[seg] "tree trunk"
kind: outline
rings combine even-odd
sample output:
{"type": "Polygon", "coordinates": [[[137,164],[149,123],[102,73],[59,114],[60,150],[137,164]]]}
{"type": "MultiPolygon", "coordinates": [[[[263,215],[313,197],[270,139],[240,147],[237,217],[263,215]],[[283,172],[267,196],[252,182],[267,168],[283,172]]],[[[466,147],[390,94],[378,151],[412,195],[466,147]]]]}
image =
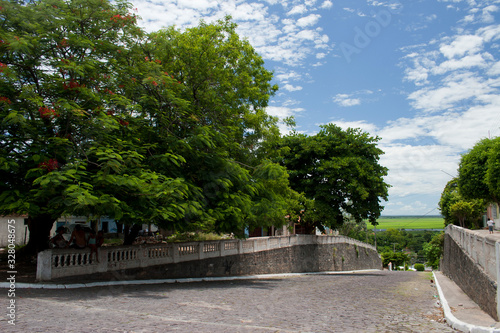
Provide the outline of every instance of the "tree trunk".
{"type": "Polygon", "coordinates": [[[142,225],[140,224],[134,224],[131,229],[128,225],[125,226],[125,230],[124,241],[123,245],[132,245],[134,241],[138,235],[140,230],[142,230],[142,225]]]}
{"type": "Polygon", "coordinates": [[[118,222],[116,222],[117,229],[117,233],[119,234],[123,233],[123,224],[118,222]]]}
{"type": "Polygon", "coordinates": [[[39,252],[49,248],[50,231],[52,227],[55,220],[50,214],[43,214],[36,216],[28,216],[28,228],[30,232],[30,235],[28,243],[23,249],[22,252],[27,255],[35,255],[39,252]]]}

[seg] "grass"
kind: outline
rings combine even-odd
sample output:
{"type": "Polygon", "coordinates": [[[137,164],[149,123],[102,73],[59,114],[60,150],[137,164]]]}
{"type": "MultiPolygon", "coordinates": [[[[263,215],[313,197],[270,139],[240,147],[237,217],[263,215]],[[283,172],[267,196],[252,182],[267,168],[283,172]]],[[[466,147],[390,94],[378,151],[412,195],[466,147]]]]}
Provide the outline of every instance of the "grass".
{"type": "MultiPolygon", "coordinates": [[[[376,221],[380,224],[377,225],[377,229],[444,229],[444,219],[440,217],[433,216],[429,217],[413,216],[387,216],[385,217],[381,217],[376,221]]],[[[368,229],[373,229],[372,225],[368,223],[368,229]]]]}

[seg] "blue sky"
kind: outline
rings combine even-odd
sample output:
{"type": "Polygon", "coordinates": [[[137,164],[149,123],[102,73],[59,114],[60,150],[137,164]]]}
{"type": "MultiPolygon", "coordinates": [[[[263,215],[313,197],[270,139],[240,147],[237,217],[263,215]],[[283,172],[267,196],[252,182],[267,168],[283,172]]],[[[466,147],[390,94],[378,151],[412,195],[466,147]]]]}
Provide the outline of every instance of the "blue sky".
{"type": "Polygon", "coordinates": [[[390,170],[386,180],[392,186],[382,215],[439,215],[437,205],[443,188],[452,175],[456,175],[460,156],[481,139],[500,135],[500,0],[418,0],[408,1],[386,0],[182,0],[173,1],[153,0],[136,0],[132,3],[143,20],[139,23],[150,32],[173,24],[180,29],[197,25],[201,19],[209,23],[230,14],[238,25],[238,34],[249,41],[266,62],[265,66],[275,74],[275,81],[281,88],[266,111],[281,118],[295,116],[298,131],[311,135],[317,133],[321,124],[334,123],[343,128],[358,127],[381,139],[379,146],[385,152],[380,162],[390,170]]]}

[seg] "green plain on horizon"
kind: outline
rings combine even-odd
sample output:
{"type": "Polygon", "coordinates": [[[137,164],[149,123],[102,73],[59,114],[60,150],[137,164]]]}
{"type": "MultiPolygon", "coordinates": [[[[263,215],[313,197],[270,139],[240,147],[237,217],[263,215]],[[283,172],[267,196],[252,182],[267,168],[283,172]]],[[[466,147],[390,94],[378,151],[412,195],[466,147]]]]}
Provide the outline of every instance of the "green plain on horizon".
{"type": "MultiPolygon", "coordinates": [[[[378,222],[377,229],[444,229],[444,220],[442,217],[430,216],[432,217],[409,216],[384,216],[386,217],[381,217],[376,221],[378,222]]],[[[368,229],[373,229],[374,227],[369,222],[367,225],[368,229]]]]}

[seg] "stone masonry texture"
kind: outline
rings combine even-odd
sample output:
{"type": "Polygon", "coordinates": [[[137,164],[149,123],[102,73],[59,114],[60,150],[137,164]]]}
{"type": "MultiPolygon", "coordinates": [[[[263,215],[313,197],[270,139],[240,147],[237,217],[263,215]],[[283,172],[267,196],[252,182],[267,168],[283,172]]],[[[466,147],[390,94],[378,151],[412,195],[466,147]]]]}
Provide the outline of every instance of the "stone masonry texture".
{"type": "Polygon", "coordinates": [[[443,254],[443,258],[440,266],[443,273],[453,280],[459,287],[487,313],[498,321],[497,308],[497,302],[496,298],[497,288],[496,283],[490,279],[484,271],[477,265],[473,261],[448,234],[445,233],[443,254]]]}
{"type": "MultiPolygon", "coordinates": [[[[436,306],[437,291],[428,272],[402,272],[374,271],[331,275],[324,274],[249,280],[143,285],[128,285],[107,287],[53,290],[33,289],[21,289],[16,292],[17,316],[15,326],[9,325],[3,314],[0,320],[0,332],[30,332],[101,333],[118,332],[125,333],[174,332],[198,333],[227,332],[255,333],[274,332],[426,332],[456,332],[443,322],[441,309],[436,306]]],[[[5,309],[6,296],[0,299],[1,308],[5,309]]]]}
{"type": "MultiPolygon", "coordinates": [[[[114,271],[81,277],[85,281],[110,280],[118,276],[125,280],[146,279],[163,279],[250,275],[263,274],[295,273],[329,271],[344,271],[370,269],[382,269],[382,263],[379,254],[372,250],[356,245],[344,243],[339,244],[303,245],[245,254],[222,257],[141,268],[114,271]]],[[[60,283],[71,282],[72,277],[53,280],[60,283]]]]}

